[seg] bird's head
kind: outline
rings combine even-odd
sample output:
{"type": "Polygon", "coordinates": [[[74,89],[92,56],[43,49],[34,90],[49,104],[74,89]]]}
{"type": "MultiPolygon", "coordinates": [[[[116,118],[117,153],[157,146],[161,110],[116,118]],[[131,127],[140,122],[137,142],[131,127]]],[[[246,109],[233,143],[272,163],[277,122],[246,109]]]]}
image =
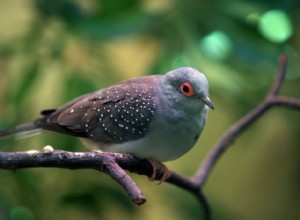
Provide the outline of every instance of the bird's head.
{"type": "Polygon", "coordinates": [[[195,69],[190,67],[183,67],[171,71],[162,77],[162,86],[161,90],[166,96],[169,101],[174,102],[176,106],[181,106],[181,108],[186,108],[186,110],[196,112],[208,107],[214,109],[213,103],[210,100],[208,94],[208,88],[209,90],[208,82],[206,78],[202,73],[195,69]]]}

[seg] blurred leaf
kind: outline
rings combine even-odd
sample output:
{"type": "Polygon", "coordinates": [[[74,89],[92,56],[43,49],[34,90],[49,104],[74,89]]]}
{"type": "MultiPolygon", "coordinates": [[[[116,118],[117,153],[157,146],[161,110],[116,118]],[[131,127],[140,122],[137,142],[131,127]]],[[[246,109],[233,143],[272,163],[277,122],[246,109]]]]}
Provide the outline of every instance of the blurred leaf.
{"type": "Polygon", "coordinates": [[[136,210],[132,203],[123,192],[115,189],[119,189],[115,185],[109,186],[108,185],[99,183],[99,185],[91,185],[86,189],[76,190],[78,192],[68,192],[65,196],[61,198],[61,205],[66,205],[77,206],[81,208],[87,209],[89,212],[93,212],[99,215],[101,212],[101,210],[108,208],[112,203],[116,207],[120,208],[127,212],[131,213],[136,210]]]}
{"type": "Polygon", "coordinates": [[[28,208],[24,207],[14,207],[10,212],[10,220],[34,220],[36,219],[33,214],[28,208]]]}
{"type": "Polygon", "coordinates": [[[28,69],[25,69],[23,73],[22,81],[20,81],[18,86],[14,88],[14,92],[11,98],[17,105],[21,104],[22,102],[28,94],[28,91],[31,90],[31,89],[38,78],[39,74],[38,69],[39,69],[39,65],[38,61],[36,61],[32,64],[30,64],[26,65],[28,69]]]}

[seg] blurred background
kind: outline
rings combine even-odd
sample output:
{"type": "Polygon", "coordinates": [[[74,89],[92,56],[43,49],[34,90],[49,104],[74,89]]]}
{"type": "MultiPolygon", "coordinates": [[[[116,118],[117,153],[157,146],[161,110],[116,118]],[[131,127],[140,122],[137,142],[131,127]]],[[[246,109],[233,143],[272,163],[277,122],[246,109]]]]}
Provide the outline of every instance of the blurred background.
{"type": "MultiPolygon", "coordinates": [[[[210,111],[207,125],[197,145],[187,154],[175,161],[166,163],[169,168],[188,176],[193,175],[203,158],[226,130],[261,101],[268,91],[277,70],[279,54],[286,53],[289,57],[287,76],[281,91],[283,95],[300,98],[300,57],[300,9],[298,0],[193,0],[189,1],[171,0],[124,0],[117,2],[105,0],[21,0],[0,0],[0,130],[37,118],[41,109],[54,108],[82,94],[102,88],[122,80],[149,74],[162,74],[174,68],[185,66],[192,66],[205,73],[210,83],[210,96],[217,110],[210,111]]],[[[214,219],[263,220],[300,219],[300,122],[299,111],[279,107],[271,110],[246,131],[220,160],[203,189],[211,205],[214,219]]],[[[141,188],[148,200],[146,204],[140,207],[135,206],[120,187],[107,175],[91,170],[40,169],[10,171],[0,170],[0,220],[109,219],[136,219],[192,220],[200,218],[202,211],[196,200],[189,194],[169,184],[156,185],[145,177],[131,174],[141,188]]],[[[87,151],[76,138],[50,133],[45,134],[17,141],[12,138],[0,140],[0,151],[12,151],[39,150],[46,145],[51,145],[56,149],[75,151],[87,151]]]]}

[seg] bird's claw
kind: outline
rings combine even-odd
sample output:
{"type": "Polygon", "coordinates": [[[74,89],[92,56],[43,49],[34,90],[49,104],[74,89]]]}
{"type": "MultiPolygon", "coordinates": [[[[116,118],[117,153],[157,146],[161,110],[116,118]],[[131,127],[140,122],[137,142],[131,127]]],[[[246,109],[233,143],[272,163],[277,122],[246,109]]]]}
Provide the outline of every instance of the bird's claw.
{"type": "Polygon", "coordinates": [[[160,184],[162,183],[171,176],[171,174],[169,170],[165,165],[160,162],[150,159],[148,159],[148,161],[152,167],[153,168],[153,172],[151,176],[149,179],[150,181],[154,181],[157,175],[157,173],[162,173],[162,175],[160,179],[158,184],[160,184]]]}

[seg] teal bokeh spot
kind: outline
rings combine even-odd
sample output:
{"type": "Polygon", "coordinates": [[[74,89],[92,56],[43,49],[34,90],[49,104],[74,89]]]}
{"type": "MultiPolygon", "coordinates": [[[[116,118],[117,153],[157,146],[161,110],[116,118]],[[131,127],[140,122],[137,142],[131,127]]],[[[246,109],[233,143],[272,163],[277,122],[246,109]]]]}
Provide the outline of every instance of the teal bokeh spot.
{"type": "Polygon", "coordinates": [[[15,207],[11,210],[9,214],[10,218],[10,220],[34,220],[36,219],[33,214],[30,210],[24,207],[18,206],[16,207],[15,207]]]}
{"type": "Polygon", "coordinates": [[[178,55],[173,59],[172,66],[173,69],[186,66],[190,66],[192,65],[190,60],[187,56],[183,55],[178,55]]]}
{"type": "Polygon", "coordinates": [[[264,37],[269,40],[275,43],[281,43],[286,41],[291,36],[293,32],[293,28],[290,20],[286,13],[280,10],[272,10],[265,12],[260,18],[258,25],[259,30],[264,37]]]}
{"type": "Polygon", "coordinates": [[[211,58],[222,60],[226,59],[230,54],[232,50],[233,45],[231,40],[224,32],[220,31],[215,31],[203,38],[201,42],[200,41],[200,46],[203,53],[207,56],[211,58]]]}

